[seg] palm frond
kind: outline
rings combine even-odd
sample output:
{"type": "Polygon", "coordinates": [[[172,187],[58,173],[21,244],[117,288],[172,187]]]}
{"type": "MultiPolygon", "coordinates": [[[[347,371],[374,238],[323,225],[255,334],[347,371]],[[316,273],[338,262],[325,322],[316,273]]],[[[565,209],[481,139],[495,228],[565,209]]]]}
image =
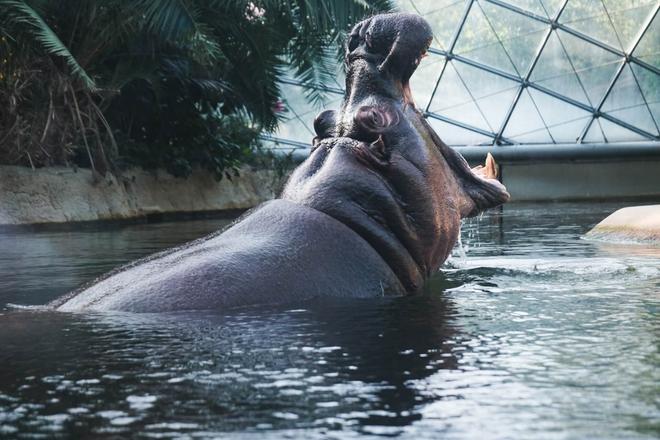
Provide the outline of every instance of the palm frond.
{"type": "Polygon", "coordinates": [[[86,71],[78,62],[76,58],[53,30],[33,8],[28,5],[23,1],[13,0],[0,0],[0,11],[4,10],[6,19],[13,23],[23,27],[27,34],[39,42],[42,48],[48,53],[62,58],[66,63],[71,71],[84,85],[87,90],[95,90],[96,86],[95,82],[86,71]]]}
{"type": "Polygon", "coordinates": [[[187,46],[190,50],[192,58],[201,64],[209,65],[221,58],[222,54],[219,46],[213,35],[209,25],[204,22],[199,8],[193,1],[179,0],[141,0],[134,3],[134,10],[145,17],[145,25],[147,30],[165,41],[187,46]]]}
{"type": "Polygon", "coordinates": [[[287,48],[287,56],[295,75],[305,89],[307,98],[314,104],[323,104],[326,98],[323,85],[332,84],[337,72],[337,63],[341,64],[343,56],[342,44],[345,35],[351,26],[366,16],[379,12],[387,12],[393,8],[392,2],[388,0],[334,0],[330,1],[318,0],[292,0],[291,17],[296,32],[287,48]]]}

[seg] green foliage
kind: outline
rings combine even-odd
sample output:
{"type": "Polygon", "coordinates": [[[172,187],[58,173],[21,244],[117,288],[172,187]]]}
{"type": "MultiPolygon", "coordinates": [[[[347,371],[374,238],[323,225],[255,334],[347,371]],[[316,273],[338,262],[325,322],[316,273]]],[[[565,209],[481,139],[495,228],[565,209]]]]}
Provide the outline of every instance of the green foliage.
{"type": "Polygon", "coordinates": [[[279,121],[275,108],[280,96],[279,78],[290,72],[306,85],[309,98],[316,101],[324,99],[317,86],[334,76],[339,43],[344,32],[364,15],[391,8],[388,0],[264,0],[260,1],[232,0],[0,0],[0,108],[9,109],[0,116],[0,162],[39,166],[74,162],[101,172],[118,165],[136,165],[167,168],[176,175],[186,175],[199,166],[212,170],[219,177],[249,158],[257,146],[257,135],[263,130],[273,130],[279,121]]]}
{"type": "Polygon", "coordinates": [[[0,9],[5,11],[5,19],[7,23],[12,24],[19,28],[24,26],[28,33],[38,44],[44,48],[46,52],[64,59],[71,71],[88,89],[95,89],[95,83],[81,66],[66,46],[55,33],[35,10],[23,1],[0,0],[0,9]]]}

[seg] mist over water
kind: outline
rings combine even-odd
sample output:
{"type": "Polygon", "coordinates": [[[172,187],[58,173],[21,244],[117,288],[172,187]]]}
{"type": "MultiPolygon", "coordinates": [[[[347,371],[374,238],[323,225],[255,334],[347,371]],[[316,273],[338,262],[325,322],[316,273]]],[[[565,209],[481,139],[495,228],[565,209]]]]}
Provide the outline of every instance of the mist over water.
{"type": "MultiPolygon", "coordinates": [[[[511,205],[462,224],[463,256],[459,249],[420,296],[366,300],[319,301],[266,308],[241,308],[218,313],[130,314],[126,313],[76,314],[7,310],[0,313],[0,437],[106,437],[134,435],[149,438],[186,438],[224,436],[234,438],[337,438],[397,436],[420,439],[528,438],[573,439],[596,438],[656,438],[660,432],[660,317],[660,248],[610,245],[580,239],[588,229],[619,206],[614,204],[549,204],[540,205],[511,205]]],[[[225,226],[226,220],[90,228],[79,232],[0,232],[0,304],[42,304],[124,262],[203,235],[225,226]]]]}

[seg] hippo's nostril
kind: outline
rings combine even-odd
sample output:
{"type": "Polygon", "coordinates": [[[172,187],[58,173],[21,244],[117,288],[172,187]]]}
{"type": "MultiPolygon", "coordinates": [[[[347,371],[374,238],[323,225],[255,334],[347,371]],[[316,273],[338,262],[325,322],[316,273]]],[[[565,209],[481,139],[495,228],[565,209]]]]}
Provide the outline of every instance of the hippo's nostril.
{"type": "Polygon", "coordinates": [[[374,127],[381,127],[385,125],[384,117],[381,113],[376,111],[373,108],[369,110],[373,124],[374,127]]]}

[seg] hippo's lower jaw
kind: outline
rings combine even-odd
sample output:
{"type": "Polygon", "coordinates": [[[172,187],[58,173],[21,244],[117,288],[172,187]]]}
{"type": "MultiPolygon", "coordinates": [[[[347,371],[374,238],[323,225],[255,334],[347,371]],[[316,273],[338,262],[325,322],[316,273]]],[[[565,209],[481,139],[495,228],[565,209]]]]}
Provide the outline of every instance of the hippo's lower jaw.
{"type": "Polygon", "coordinates": [[[492,155],[488,154],[484,165],[470,168],[467,162],[462,155],[444,143],[418,110],[412,108],[406,111],[407,116],[427,144],[434,146],[449,166],[458,180],[463,191],[466,195],[467,204],[462,208],[461,217],[472,217],[487,209],[509,202],[510,196],[505,187],[498,179],[498,167],[492,155]]]}

